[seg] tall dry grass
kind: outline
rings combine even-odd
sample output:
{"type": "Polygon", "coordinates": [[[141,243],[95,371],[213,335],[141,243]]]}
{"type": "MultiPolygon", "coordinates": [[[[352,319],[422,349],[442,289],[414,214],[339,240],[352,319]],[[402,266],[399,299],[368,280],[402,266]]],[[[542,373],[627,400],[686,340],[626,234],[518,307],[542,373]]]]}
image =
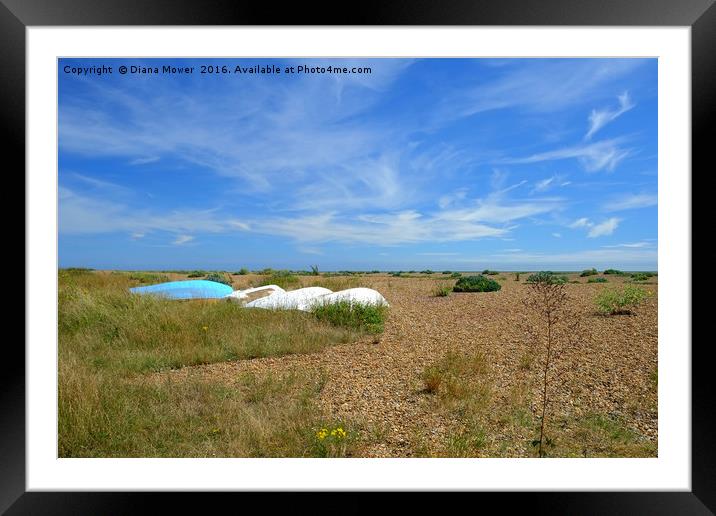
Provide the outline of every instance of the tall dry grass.
{"type": "MultiPolygon", "coordinates": [[[[353,341],[361,334],[355,329],[336,327],[319,321],[310,314],[293,311],[248,310],[227,301],[179,301],[130,294],[127,289],[140,283],[129,274],[85,271],[59,271],[58,373],[59,451],[61,457],[178,456],[311,456],[317,452],[315,430],[326,424],[314,403],[324,380],[299,373],[283,376],[248,376],[211,381],[190,375],[150,374],[196,364],[319,351],[333,344],[353,341]]],[[[350,455],[351,446],[339,447],[350,455]]]]}

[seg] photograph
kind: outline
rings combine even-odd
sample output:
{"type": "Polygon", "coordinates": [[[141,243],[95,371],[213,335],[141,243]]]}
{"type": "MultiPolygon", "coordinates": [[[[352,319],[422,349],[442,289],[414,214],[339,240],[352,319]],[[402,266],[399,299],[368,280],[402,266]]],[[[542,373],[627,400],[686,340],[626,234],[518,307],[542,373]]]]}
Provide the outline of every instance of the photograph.
{"type": "Polygon", "coordinates": [[[659,61],[658,57],[290,57],[281,58],[177,57],[57,57],[57,458],[659,458],[658,298],[659,61]]]}

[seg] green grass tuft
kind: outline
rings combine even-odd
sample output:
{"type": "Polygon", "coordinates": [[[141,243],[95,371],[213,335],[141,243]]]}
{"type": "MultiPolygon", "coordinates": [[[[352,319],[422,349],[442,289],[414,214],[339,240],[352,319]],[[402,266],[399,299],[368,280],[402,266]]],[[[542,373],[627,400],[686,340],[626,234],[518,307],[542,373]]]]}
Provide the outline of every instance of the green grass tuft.
{"type": "Polygon", "coordinates": [[[451,291],[452,291],[452,287],[448,285],[438,285],[440,286],[436,286],[433,290],[433,296],[436,297],[448,297],[451,291]]]}
{"type": "Polygon", "coordinates": [[[373,334],[381,333],[384,329],[384,323],[389,309],[384,305],[368,305],[346,301],[342,302],[320,305],[313,308],[312,312],[318,320],[327,322],[334,326],[349,328],[373,334]]]}

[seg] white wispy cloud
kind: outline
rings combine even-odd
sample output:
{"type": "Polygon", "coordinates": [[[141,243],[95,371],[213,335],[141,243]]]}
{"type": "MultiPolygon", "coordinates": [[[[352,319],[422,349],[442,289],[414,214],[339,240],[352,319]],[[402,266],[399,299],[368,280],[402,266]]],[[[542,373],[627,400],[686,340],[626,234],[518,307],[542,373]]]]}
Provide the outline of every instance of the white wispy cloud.
{"type": "Polygon", "coordinates": [[[621,219],[614,217],[605,220],[599,223],[596,223],[585,217],[576,220],[567,226],[573,229],[588,229],[587,237],[592,238],[611,235],[617,228],[621,220],[621,219]]]}
{"type": "Polygon", "coordinates": [[[560,238],[562,237],[561,233],[555,232],[551,234],[553,235],[552,236],[556,238],[560,238]]]}
{"type": "MultiPolygon", "coordinates": [[[[464,190],[459,190],[449,198],[449,202],[438,203],[443,209],[425,212],[414,209],[374,212],[361,210],[357,213],[347,213],[337,208],[327,211],[293,214],[289,216],[269,217],[250,221],[251,230],[255,232],[289,237],[299,242],[335,242],[386,245],[433,242],[451,242],[493,237],[505,237],[514,227],[515,221],[536,215],[561,209],[565,201],[558,198],[531,198],[527,200],[510,198],[511,194],[526,183],[526,179],[511,185],[506,184],[507,174],[494,170],[491,181],[494,191],[481,198],[469,198],[464,190]]],[[[318,201],[317,206],[325,206],[318,201]]]]}
{"type": "Polygon", "coordinates": [[[300,242],[334,242],[382,245],[393,245],[411,243],[459,241],[504,235],[509,230],[477,222],[452,220],[453,225],[445,226],[446,219],[433,216],[424,216],[414,211],[373,215],[364,215],[356,217],[342,217],[335,213],[329,213],[296,217],[280,217],[255,221],[251,224],[255,232],[288,237],[300,242]]]}
{"type": "Polygon", "coordinates": [[[535,185],[533,189],[533,192],[541,192],[547,190],[552,184],[555,180],[555,177],[551,177],[542,180],[535,183],[535,185]]]}
{"type": "Polygon", "coordinates": [[[593,225],[588,218],[582,218],[578,219],[571,223],[568,227],[573,228],[579,228],[590,227],[593,225]]]}
{"type": "Polygon", "coordinates": [[[152,156],[150,157],[146,157],[138,158],[134,159],[129,162],[130,165],[142,165],[156,162],[160,160],[161,158],[157,156],[152,156]]]}
{"type": "Polygon", "coordinates": [[[173,245],[182,245],[194,240],[195,237],[190,235],[180,235],[173,241],[173,245]]]}
{"type": "Polygon", "coordinates": [[[654,247],[654,243],[646,241],[640,241],[642,242],[626,243],[611,245],[601,246],[607,248],[645,248],[654,247]]]}
{"type": "Polygon", "coordinates": [[[59,141],[61,151],[92,157],[125,157],[135,166],[167,158],[199,166],[220,176],[236,180],[241,187],[267,192],[275,182],[290,186],[320,183],[315,188],[320,191],[323,184],[349,175],[339,169],[346,164],[365,161],[382,149],[400,148],[400,136],[392,126],[348,119],[369,107],[380,98],[380,93],[411,65],[411,60],[369,60],[373,72],[364,78],[357,74],[317,81],[309,77],[299,77],[289,85],[273,84],[268,88],[259,81],[243,83],[241,96],[234,88],[216,89],[210,102],[166,85],[158,89],[150,84],[136,83],[131,90],[93,84],[96,99],[68,100],[59,106],[59,141]]]}
{"type": "Polygon", "coordinates": [[[173,210],[166,212],[155,211],[148,209],[139,209],[102,197],[95,197],[77,193],[69,188],[59,186],[59,232],[63,234],[95,234],[123,232],[133,235],[145,235],[152,231],[165,231],[178,234],[183,234],[207,232],[212,233],[224,232],[235,228],[235,224],[226,221],[220,217],[217,209],[203,210],[173,210]]]}
{"type": "Polygon", "coordinates": [[[592,110],[589,119],[590,126],[588,131],[585,136],[585,139],[589,140],[599,130],[626,112],[630,110],[635,106],[630,97],[628,91],[625,91],[624,93],[618,96],[619,106],[615,109],[592,110]]]}
{"type": "Polygon", "coordinates": [[[624,195],[604,204],[603,208],[607,211],[619,211],[633,209],[643,208],[657,205],[658,201],[657,195],[648,193],[639,193],[637,194],[630,194],[624,195]]]}
{"type": "Polygon", "coordinates": [[[576,145],[535,154],[522,158],[502,158],[497,162],[509,164],[528,164],[549,161],[568,159],[577,159],[588,172],[594,172],[604,170],[613,171],[621,161],[631,154],[631,150],[620,147],[622,139],[613,139],[592,143],[576,145]]]}
{"type": "Polygon", "coordinates": [[[506,66],[502,69],[498,79],[487,82],[476,81],[474,88],[466,88],[445,97],[435,114],[436,120],[442,120],[468,116],[497,109],[517,108],[540,113],[547,113],[561,110],[581,102],[590,94],[596,91],[606,83],[633,70],[646,61],[636,59],[626,60],[606,60],[596,63],[587,59],[579,63],[558,60],[550,62],[533,63],[520,62],[518,66],[506,66]]]}
{"type": "Polygon", "coordinates": [[[357,208],[364,209],[395,209],[414,199],[415,189],[402,181],[398,155],[392,154],[383,154],[377,157],[359,160],[355,162],[347,162],[328,171],[320,171],[315,174],[307,186],[298,189],[297,200],[293,203],[292,208],[318,211],[339,209],[344,210],[357,208]]]}
{"type": "Polygon", "coordinates": [[[503,225],[537,214],[555,210],[561,208],[561,199],[545,199],[525,201],[503,199],[500,193],[483,199],[471,200],[464,206],[427,213],[411,210],[383,213],[365,213],[352,216],[347,216],[334,212],[288,217],[277,217],[251,221],[252,231],[290,237],[299,241],[330,241],[387,245],[410,243],[460,241],[490,237],[506,236],[512,228],[503,225]]]}
{"type": "Polygon", "coordinates": [[[610,218],[598,224],[594,224],[590,229],[588,233],[588,237],[593,238],[603,236],[611,235],[617,228],[621,219],[617,218],[610,218]]]}
{"type": "Polygon", "coordinates": [[[110,193],[114,195],[130,193],[130,190],[124,186],[110,181],[98,179],[97,178],[78,173],[67,173],[66,175],[73,180],[90,187],[93,189],[102,190],[110,193]]]}
{"type": "MultiPolygon", "coordinates": [[[[67,234],[87,234],[123,231],[132,234],[166,231],[182,236],[193,235],[204,232],[219,233],[243,231],[288,237],[298,242],[342,242],[384,245],[412,243],[464,241],[490,237],[505,237],[514,227],[515,222],[528,217],[561,209],[564,200],[557,198],[514,199],[509,196],[526,183],[524,180],[508,186],[501,178],[494,182],[498,189],[481,198],[470,198],[463,192],[458,192],[447,208],[427,212],[411,209],[394,211],[385,209],[390,205],[375,202],[366,206],[364,210],[345,210],[345,206],[326,209],[327,205],[317,202],[313,205],[295,208],[284,215],[267,215],[261,218],[246,218],[226,217],[218,209],[161,211],[145,209],[135,209],[126,204],[78,193],[65,187],[60,190],[60,232],[67,234]],[[377,206],[383,211],[369,210],[377,206]]],[[[391,181],[376,179],[377,183],[385,185],[391,181]]]]}
{"type": "Polygon", "coordinates": [[[459,202],[465,199],[467,195],[467,188],[461,188],[452,193],[441,196],[438,201],[438,205],[441,209],[445,209],[453,205],[457,202],[459,202]]]}
{"type": "Polygon", "coordinates": [[[571,183],[568,181],[564,181],[564,176],[558,175],[553,175],[553,176],[543,179],[534,183],[534,185],[530,193],[540,193],[545,192],[557,186],[565,186],[571,183]]]}
{"type": "Polygon", "coordinates": [[[251,228],[249,224],[245,222],[237,220],[228,220],[227,223],[228,226],[234,228],[246,231],[250,231],[251,228]]]}

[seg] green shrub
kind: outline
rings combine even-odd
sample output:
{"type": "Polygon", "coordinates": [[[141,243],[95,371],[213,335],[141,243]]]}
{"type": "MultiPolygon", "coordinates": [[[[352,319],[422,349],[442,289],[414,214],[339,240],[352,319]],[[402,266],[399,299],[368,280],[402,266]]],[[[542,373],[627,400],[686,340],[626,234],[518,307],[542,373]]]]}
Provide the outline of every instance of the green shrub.
{"type": "Polygon", "coordinates": [[[450,275],[452,279],[453,278],[461,278],[462,276],[463,275],[459,272],[454,272],[450,275]]]}
{"type": "Polygon", "coordinates": [[[593,267],[592,269],[584,270],[580,275],[580,277],[583,277],[597,275],[598,273],[599,272],[595,269],[593,267]]]}
{"type": "Polygon", "coordinates": [[[623,271],[615,269],[607,269],[603,271],[604,276],[605,275],[624,275],[625,273],[623,271]]]}
{"type": "Polygon", "coordinates": [[[442,271],[442,274],[445,275],[451,275],[452,273],[452,271],[448,270],[442,271]]]}
{"type": "Polygon", "coordinates": [[[250,272],[249,271],[246,267],[242,268],[238,271],[233,274],[235,275],[246,275],[250,272]]]}
{"type": "Polygon", "coordinates": [[[631,281],[639,282],[643,281],[647,281],[651,276],[645,273],[633,273],[631,276],[631,281]]]}
{"type": "Polygon", "coordinates": [[[386,305],[378,305],[355,303],[348,301],[342,301],[340,302],[316,306],[311,310],[319,321],[324,321],[336,326],[352,328],[374,334],[383,332],[384,324],[388,309],[386,305]]]}
{"type": "Polygon", "coordinates": [[[205,279],[209,281],[212,281],[225,284],[231,286],[232,286],[231,278],[226,277],[223,273],[213,272],[208,274],[205,279]]]}
{"type": "Polygon", "coordinates": [[[421,270],[421,274],[431,275],[435,272],[429,269],[427,269],[422,271],[421,270]]]}
{"type": "Polygon", "coordinates": [[[312,265],[310,266],[311,270],[311,275],[316,276],[320,275],[318,265],[312,265]]]}
{"type": "Polygon", "coordinates": [[[631,281],[641,282],[642,281],[647,281],[649,278],[657,276],[657,274],[652,272],[635,272],[630,274],[631,278],[631,281]]]}
{"type": "Polygon", "coordinates": [[[595,299],[595,303],[600,313],[607,315],[628,314],[644,300],[648,294],[644,289],[626,284],[622,289],[605,289],[598,294],[595,299]]]}
{"type": "Polygon", "coordinates": [[[286,290],[293,288],[299,285],[300,281],[298,277],[287,270],[272,271],[272,273],[267,277],[261,280],[258,286],[261,286],[274,284],[286,290]]]}
{"type": "Polygon", "coordinates": [[[515,273],[515,281],[520,281],[520,273],[515,273]]]}
{"type": "Polygon", "coordinates": [[[196,270],[191,272],[187,275],[190,278],[194,278],[203,277],[207,275],[206,271],[196,270]]]}
{"type": "Polygon", "coordinates": [[[402,275],[402,271],[398,271],[396,272],[391,272],[391,276],[396,277],[401,277],[402,275]]]}
{"type": "Polygon", "coordinates": [[[496,281],[481,275],[472,276],[460,277],[453,288],[453,292],[485,292],[498,291],[501,289],[501,285],[496,281]]]}
{"type": "Polygon", "coordinates": [[[493,271],[488,269],[486,269],[482,271],[483,276],[484,275],[497,275],[498,273],[497,271],[493,271]]]}
{"type": "Polygon", "coordinates": [[[609,281],[605,278],[601,277],[596,277],[598,278],[589,278],[587,281],[587,283],[606,283],[609,281]]]}
{"type": "Polygon", "coordinates": [[[537,283],[558,284],[562,284],[567,283],[568,279],[566,275],[557,275],[551,271],[543,271],[536,273],[532,274],[525,280],[529,283],[537,283]]]}

